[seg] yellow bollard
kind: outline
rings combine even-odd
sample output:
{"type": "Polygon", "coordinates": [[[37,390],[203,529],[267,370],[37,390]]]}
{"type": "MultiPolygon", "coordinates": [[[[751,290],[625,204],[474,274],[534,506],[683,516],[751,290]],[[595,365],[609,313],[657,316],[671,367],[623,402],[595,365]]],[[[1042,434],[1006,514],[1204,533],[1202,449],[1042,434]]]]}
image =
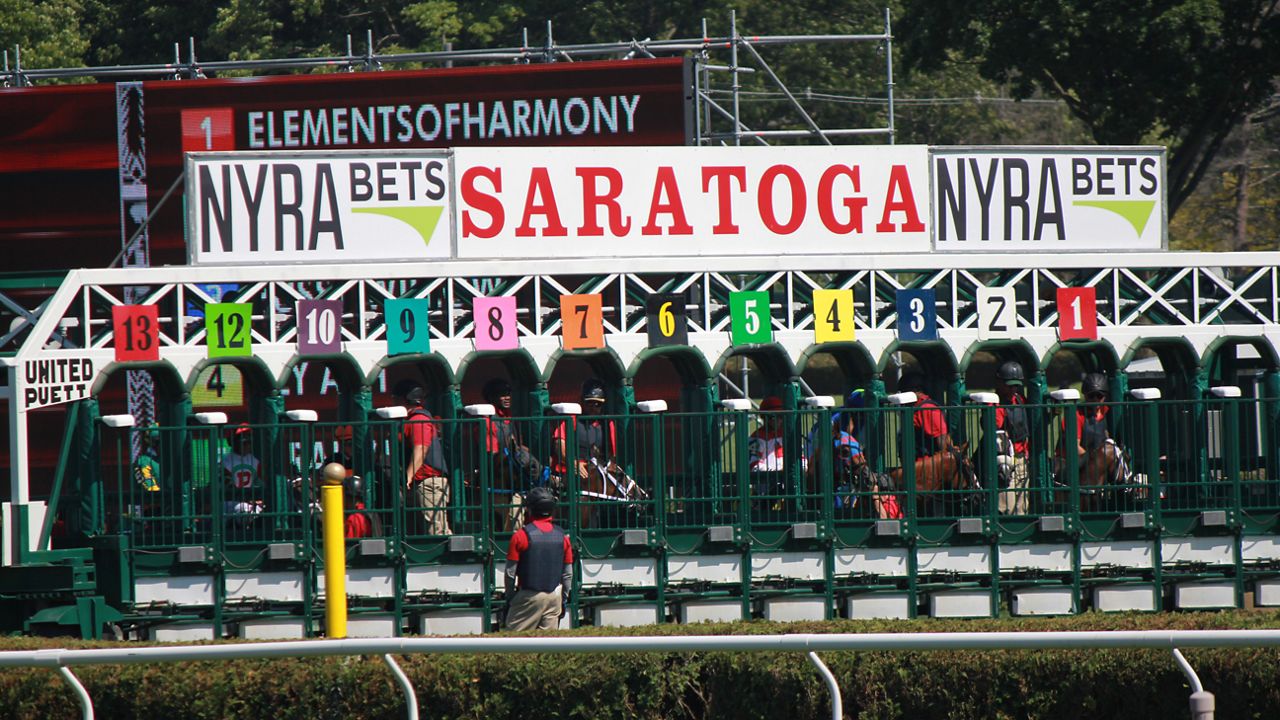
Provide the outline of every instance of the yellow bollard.
{"type": "Polygon", "coordinates": [[[323,516],[323,538],[326,590],[326,637],[333,639],[345,638],[347,630],[347,609],[345,587],[345,544],[344,531],[343,486],[346,476],[346,469],[340,463],[328,463],[322,469],[321,501],[323,516]]]}

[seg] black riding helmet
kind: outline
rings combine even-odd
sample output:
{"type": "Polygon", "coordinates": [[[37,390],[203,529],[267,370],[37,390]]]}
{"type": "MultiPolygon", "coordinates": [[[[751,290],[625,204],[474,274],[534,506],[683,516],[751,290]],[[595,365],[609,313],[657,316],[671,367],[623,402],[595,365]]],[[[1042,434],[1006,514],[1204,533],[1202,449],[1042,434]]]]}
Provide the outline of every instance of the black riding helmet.
{"type": "Polygon", "coordinates": [[[495,378],[488,381],[485,385],[482,392],[484,398],[491,402],[505,396],[510,396],[512,392],[511,384],[506,380],[501,378],[495,378]]]}
{"type": "Polygon", "coordinates": [[[997,371],[997,376],[1000,381],[1007,385],[1021,385],[1025,380],[1023,368],[1017,361],[1007,361],[1000,365],[997,371]]]}
{"type": "Polygon", "coordinates": [[[583,401],[597,401],[604,402],[607,398],[605,388],[602,382],[594,378],[590,378],[583,384],[581,397],[583,401]]]}
{"type": "Polygon", "coordinates": [[[1101,373],[1088,373],[1083,377],[1082,388],[1082,394],[1087,397],[1092,394],[1097,394],[1108,395],[1108,382],[1106,376],[1101,373]]]}
{"type": "Polygon", "coordinates": [[[554,514],[557,504],[556,494],[550,488],[543,486],[532,488],[524,497],[524,504],[535,518],[548,517],[554,514]]]}
{"type": "Polygon", "coordinates": [[[924,390],[924,377],[920,372],[912,371],[903,375],[899,380],[897,386],[898,392],[920,392],[924,390]]]}

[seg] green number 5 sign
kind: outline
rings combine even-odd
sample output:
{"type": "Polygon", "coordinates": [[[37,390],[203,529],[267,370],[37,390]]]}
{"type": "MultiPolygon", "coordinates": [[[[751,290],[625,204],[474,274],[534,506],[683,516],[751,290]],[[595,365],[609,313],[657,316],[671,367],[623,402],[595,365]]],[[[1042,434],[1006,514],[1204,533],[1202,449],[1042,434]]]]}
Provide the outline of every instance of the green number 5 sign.
{"type": "Polygon", "coordinates": [[[739,291],[730,293],[730,303],[731,337],[734,345],[765,343],[771,342],[772,336],[769,293],[765,291],[739,291]]]}

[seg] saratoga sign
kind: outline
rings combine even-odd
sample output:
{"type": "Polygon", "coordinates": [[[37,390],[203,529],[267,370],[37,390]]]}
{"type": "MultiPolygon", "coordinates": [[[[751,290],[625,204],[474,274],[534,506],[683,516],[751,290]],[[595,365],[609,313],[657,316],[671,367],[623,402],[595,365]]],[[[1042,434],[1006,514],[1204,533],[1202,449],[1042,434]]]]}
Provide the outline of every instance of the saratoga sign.
{"type": "Polygon", "coordinates": [[[1167,216],[1163,148],[1049,147],[938,148],[931,148],[935,244],[939,251],[1065,251],[1160,250],[1167,245],[1167,216]]]}
{"type": "Polygon", "coordinates": [[[470,149],[455,149],[457,254],[459,258],[526,257],[666,257],[712,255],[755,255],[922,252],[930,250],[926,146],[841,146],[770,148],[698,148],[470,149]]]}

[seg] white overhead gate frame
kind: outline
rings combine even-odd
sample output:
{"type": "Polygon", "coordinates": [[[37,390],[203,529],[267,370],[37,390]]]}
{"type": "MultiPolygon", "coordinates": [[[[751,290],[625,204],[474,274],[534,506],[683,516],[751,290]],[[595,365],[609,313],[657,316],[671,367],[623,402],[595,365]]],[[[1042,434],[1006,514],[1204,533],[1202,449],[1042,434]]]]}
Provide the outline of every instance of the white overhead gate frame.
{"type": "MultiPolygon", "coordinates": [[[[1223,336],[1253,337],[1280,349],[1280,253],[988,253],[798,256],[775,259],[745,257],[629,258],[625,273],[609,258],[501,260],[356,265],[195,267],[71,271],[55,295],[26,317],[31,331],[8,340],[21,343],[0,386],[14,400],[22,384],[17,372],[26,360],[92,357],[100,371],[97,384],[114,368],[111,307],[132,303],[160,306],[160,357],[188,382],[208,362],[204,327],[184,310],[213,301],[204,290],[210,284],[234,284],[237,289],[222,301],[251,303],[254,355],[282,387],[297,356],[296,301],[306,299],[342,300],[347,310],[339,328],[344,349],[369,382],[387,362],[383,301],[392,298],[431,298],[431,349],[455,368],[474,352],[472,302],[479,296],[508,295],[518,297],[521,346],[539,367],[546,367],[560,347],[560,295],[572,293],[601,293],[609,348],[627,368],[647,345],[644,297],[653,292],[687,293],[690,343],[710,359],[730,351],[728,293],[740,289],[765,290],[781,300],[772,307],[773,338],[797,364],[813,343],[812,290],[854,288],[857,337],[873,358],[882,356],[896,341],[898,320],[892,295],[903,287],[936,289],[938,331],[954,347],[968,347],[979,340],[976,295],[978,287],[1014,288],[1017,336],[1043,358],[1058,342],[1057,287],[1092,287],[1096,289],[1099,333],[1122,357],[1149,337],[1185,339],[1201,357],[1223,336]]],[[[26,422],[17,402],[9,402],[12,501],[28,502],[26,422]]]]}
{"type": "Polygon", "coordinates": [[[408,719],[417,720],[418,706],[413,686],[392,655],[421,654],[482,654],[504,653],[575,654],[634,652],[682,653],[693,652],[804,652],[822,675],[832,695],[832,719],[842,718],[842,699],[836,679],[816,653],[840,651],[886,651],[1094,649],[1169,649],[1191,688],[1190,705],[1193,720],[1213,720],[1215,698],[1206,690],[1179,648],[1232,647],[1280,647],[1280,630],[1205,630],[1199,631],[993,632],[953,633],[792,634],[768,636],[418,638],[301,641],[210,646],[126,647],[108,649],[17,651],[0,652],[0,667],[55,667],[77,694],[85,720],[94,717],[91,697],[69,668],[77,666],[333,656],[378,655],[390,666],[406,697],[408,719]]]}

